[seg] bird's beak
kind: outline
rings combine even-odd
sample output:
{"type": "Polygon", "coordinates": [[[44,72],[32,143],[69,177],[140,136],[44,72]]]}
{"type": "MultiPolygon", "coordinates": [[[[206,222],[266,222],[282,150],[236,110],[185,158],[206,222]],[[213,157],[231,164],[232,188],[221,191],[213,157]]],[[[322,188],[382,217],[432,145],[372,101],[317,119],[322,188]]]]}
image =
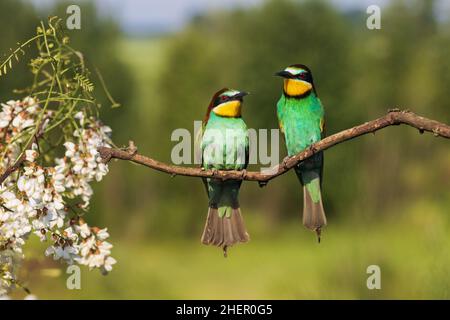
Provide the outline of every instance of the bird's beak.
{"type": "Polygon", "coordinates": [[[284,70],[282,71],[280,71],[274,74],[275,76],[279,76],[285,78],[290,78],[293,76],[290,73],[284,70]]]}
{"type": "Polygon", "coordinates": [[[241,99],[251,93],[243,91],[242,91],[240,92],[234,96],[234,98],[239,99],[241,99]]]}

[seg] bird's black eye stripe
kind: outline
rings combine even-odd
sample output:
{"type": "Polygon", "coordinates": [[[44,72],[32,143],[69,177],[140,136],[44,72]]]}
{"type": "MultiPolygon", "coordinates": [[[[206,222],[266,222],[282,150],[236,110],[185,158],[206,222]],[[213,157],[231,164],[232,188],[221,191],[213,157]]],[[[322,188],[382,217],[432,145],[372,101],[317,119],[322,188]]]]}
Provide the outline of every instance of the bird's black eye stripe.
{"type": "Polygon", "coordinates": [[[232,96],[227,96],[225,95],[219,96],[215,99],[214,104],[216,106],[223,103],[230,101],[237,100],[242,102],[243,100],[242,94],[238,93],[232,96]]]}
{"type": "Polygon", "coordinates": [[[219,105],[220,104],[228,101],[229,99],[229,97],[228,97],[224,95],[222,96],[217,97],[215,101],[215,105],[219,105]]]}
{"type": "Polygon", "coordinates": [[[297,75],[297,77],[298,79],[303,80],[309,82],[311,82],[312,79],[309,73],[305,72],[303,72],[297,75]]]}

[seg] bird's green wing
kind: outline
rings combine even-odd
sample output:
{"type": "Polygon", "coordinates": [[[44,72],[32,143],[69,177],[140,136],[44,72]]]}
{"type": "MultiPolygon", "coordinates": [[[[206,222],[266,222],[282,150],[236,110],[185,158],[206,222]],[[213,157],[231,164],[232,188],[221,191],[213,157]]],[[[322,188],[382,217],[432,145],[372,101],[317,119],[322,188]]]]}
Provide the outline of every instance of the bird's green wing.
{"type": "MultiPolygon", "coordinates": [[[[326,135],[326,125],[324,116],[323,114],[320,120],[320,125],[321,139],[324,139],[326,135]]],[[[323,154],[322,152],[320,171],[320,186],[322,189],[323,179],[323,175],[324,161],[323,154]]]]}
{"type": "MultiPolygon", "coordinates": [[[[199,156],[200,158],[201,156],[201,162],[200,167],[204,168],[203,167],[204,163],[203,162],[203,151],[202,142],[203,136],[205,129],[206,125],[203,123],[201,128],[200,129],[197,133],[194,139],[195,139],[195,145],[198,146],[199,146],[199,148],[195,148],[194,152],[199,153],[201,154],[197,154],[197,160],[199,156]]],[[[208,186],[207,182],[207,178],[202,178],[202,181],[205,187],[207,194],[209,194],[208,186]]]]}

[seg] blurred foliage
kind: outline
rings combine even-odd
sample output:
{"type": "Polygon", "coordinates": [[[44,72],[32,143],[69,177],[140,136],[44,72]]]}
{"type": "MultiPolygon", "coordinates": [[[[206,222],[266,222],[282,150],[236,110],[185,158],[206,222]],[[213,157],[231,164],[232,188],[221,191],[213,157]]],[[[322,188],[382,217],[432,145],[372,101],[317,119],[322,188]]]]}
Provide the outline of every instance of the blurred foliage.
{"type": "MultiPolygon", "coordinates": [[[[0,12],[5,13],[9,13],[13,12],[16,14],[3,14],[0,20],[0,30],[2,30],[2,37],[0,43],[0,56],[2,61],[17,47],[19,42],[30,38],[36,34],[36,26],[40,23],[32,6],[26,5],[22,2],[14,0],[5,0],[0,3],[0,12]]],[[[4,76],[0,79],[0,96],[2,102],[10,99],[14,89],[20,89],[31,84],[33,79],[32,75],[28,70],[28,66],[23,63],[15,63],[14,70],[14,77],[4,76]]],[[[27,49],[25,52],[26,56],[20,61],[28,61],[30,56],[27,49]]]]}
{"type": "MultiPolygon", "coordinates": [[[[117,244],[117,269],[107,279],[84,273],[89,289],[78,293],[64,291],[60,297],[217,298],[448,298],[450,289],[448,237],[450,230],[450,153],[448,142],[406,127],[392,127],[335,147],[325,152],[324,199],[330,225],[324,232],[322,245],[317,246],[313,234],[301,227],[301,189],[294,175],[289,173],[276,179],[261,190],[256,183],[244,183],[241,192],[242,211],[253,242],[232,249],[229,261],[223,261],[218,250],[201,246],[199,240],[207,210],[207,199],[200,179],[169,176],[128,163],[111,163],[110,173],[96,190],[95,202],[87,219],[110,229],[113,243],[117,244]],[[370,264],[379,264],[383,271],[383,290],[378,293],[365,289],[365,268],[370,264]],[[223,278],[214,272],[222,268],[223,278]]],[[[132,138],[141,152],[163,161],[170,161],[172,131],[177,128],[193,129],[193,121],[202,119],[212,94],[224,86],[250,91],[243,110],[244,118],[250,128],[276,128],[276,103],[281,93],[281,80],[271,75],[290,64],[303,63],[311,67],[319,95],[325,107],[327,133],[331,134],[382,115],[391,107],[405,108],[446,123],[450,123],[450,19],[438,21],[433,13],[435,1],[392,1],[382,11],[382,30],[367,30],[365,11],[342,12],[325,1],[269,0],[257,7],[213,12],[196,17],[181,33],[145,39],[122,38],[112,20],[97,18],[94,6],[86,4],[81,31],[70,31],[74,46],[101,70],[113,95],[124,108],[103,110],[103,118],[113,127],[115,143],[123,146],[132,138]]],[[[28,5],[17,11],[18,1],[2,0],[0,10],[13,10],[21,16],[5,15],[0,22],[0,28],[7,31],[0,44],[3,52],[34,32],[36,14],[28,5]]],[[[26,73],[16,72],[14,77],[0,78],[2,100],[7,100],[11,89],[26,81],[26,73]]],[[[39,295],[56,297],[52,290],[37,289],[39,295]]],[[[64,284],[52,282],[55,293],[64,284]]],[[[29,278],[39,288],[42,279],[29,278]]],[[[59,9],[50,9],[52,15],[65,7],[59,3],[59,9]]]]}
{"type": "MultiPolygon", "coordinates": [[[[432,14],[434,1],[395,1],[383,11],[381,31],[370,31],[365,26],[366,14],[355,12],[343,14],[323,1],[269,1],[260,8],[212,14],[196,18],[186,30],[175,36],[169,45],[166,68],[159,82],[161,104],[168,110],[162,114],[161,122],[165,125],[159,130],[163,137],[168,137],[174,128],[192,126],[191,120],[202,118],[211,95],[219,88],[228,86],[253,92],[246,100],[244,117],[249,126],[255,128],[276,128],[275,104],[281,92],[281,80],[271,75],[289,64],[304,63],[311,67],[319,94],[325,107],[327,132],[332,133],[381,115],[393,107],[408,108],[419,113],[448,122],[450,117],[448,112],[450,79],[447,72],[450,62],[447,55],[450,44],[450,30],[447,23],[438,23],[432,14]]],[[[439,202],[443,209],[449,207],[449,159],[448,142],[418,135],[414,130],[391,128],[372,137],[367,136],[326,151],[324,191],[326,211],[331,218],[330,223],[343,218],[368,220],[383,219],[384,213],[389,214],[393,206],[400,206],[417,197],[439,202]],[[412,175],[421,175],[421,181],[411,182],[412,175]]],[[[293,218],[297,220],[300,210],[300,189],[295,178],[286,176],[270,183],[266,189],[261,191],[254,185],[244,184],[242,195],[243,212],[250,211],[271,217],[273,222],[293,218]]],[[[169,215],[199,221],[198,198],[185,192],[172,192],[172,201],[184,204],[183,217],[171,208],[161,215],[161,220],[167,221],[169,215]]],[[[192,183],[189,179],[178,179],[176,184],[167,178],[165,191],[189,189],[192,183]]],[[[164,160],[168,160],[171,144],[162,143],[160,147],[164,160]]],[[[195,192],[201,192],[200,186],[195,192]]]]}

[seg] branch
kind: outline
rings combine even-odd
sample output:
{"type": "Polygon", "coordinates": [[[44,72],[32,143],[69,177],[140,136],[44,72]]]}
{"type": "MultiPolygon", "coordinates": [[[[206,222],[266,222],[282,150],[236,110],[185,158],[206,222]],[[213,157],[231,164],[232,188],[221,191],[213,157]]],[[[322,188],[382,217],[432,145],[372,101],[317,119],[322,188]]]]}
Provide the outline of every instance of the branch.
{"type": "Polygon", "coordinates": [[[118,159],[131,161],[174,176],[179,175],[197,177],[213,177],[219,179],[226,180],[230,179],[239,180],[257,181],[264,185],[270,180],[285,173],[303,161],[316,153],[327,149],[338,144],[369,133],[373,133],[386,127],[396,125],[405,124],[418,129],[421,134],[425,131],[430,132],[437,136],[450,139],[450,126],[440,122],[416,115],[412,112],[393,109],[388,112],[385,116],[342,131],[327,137],[294,156],[286,158],[282,163],[269,170],[270,174],[259,172],[233,171],[206,170],[201,168],[185,167],[167,164],[139,154],[132,141],[127,149],[121,149],[101,147],[98,150],[102,158],[105,163],[113,159],[118,159]]]}

